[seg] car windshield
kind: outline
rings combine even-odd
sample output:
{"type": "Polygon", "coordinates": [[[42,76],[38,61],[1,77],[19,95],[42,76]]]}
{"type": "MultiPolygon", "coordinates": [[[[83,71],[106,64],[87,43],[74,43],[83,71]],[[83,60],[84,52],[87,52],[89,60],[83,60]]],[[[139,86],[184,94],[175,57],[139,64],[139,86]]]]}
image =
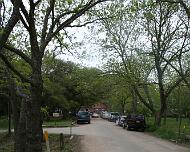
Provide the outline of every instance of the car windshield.
{"type": "Polygon", "coordinates": [[[118,116],[120,114],[116,112],[112,112],[111,115],[115,115],[118,116]]]}
{"type": "Polygon", "coordinates": [[[79,115],[88,115],[90,113],[83,111],[78,112],[79,115]]]}

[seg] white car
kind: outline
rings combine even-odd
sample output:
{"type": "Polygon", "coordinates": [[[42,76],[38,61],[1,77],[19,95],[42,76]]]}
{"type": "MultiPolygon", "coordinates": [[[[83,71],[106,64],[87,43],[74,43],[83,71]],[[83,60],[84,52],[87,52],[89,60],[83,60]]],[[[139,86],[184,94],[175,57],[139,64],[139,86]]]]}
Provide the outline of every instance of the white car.
{"type": "Polygon", "coordinates": [[[92,116],[92,118],[99,118],[99,115],[97,113],[93,113],[92,116]]]}

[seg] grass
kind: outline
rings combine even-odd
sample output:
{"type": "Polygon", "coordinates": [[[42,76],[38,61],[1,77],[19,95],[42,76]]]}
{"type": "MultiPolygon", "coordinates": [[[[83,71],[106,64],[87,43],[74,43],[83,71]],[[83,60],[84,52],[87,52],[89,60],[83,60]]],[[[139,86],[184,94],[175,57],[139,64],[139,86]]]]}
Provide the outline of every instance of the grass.
{"type": "MultiPolygon", "coordinates": [[[[43,126],[44,127],[68,127],[72,126],[72,120],[51,120],[49,121],[44,121],[43,126]]],[[[1,117],[0,120],[0,130],[7,130],[8,128],[8,119],[5,117],[1,117]]],[[[13,125],[11,125],[11,128],[13,128],[13,125]]]]}
{"type": "Polygon", "coordinates": [[[14,150],[13,151],[14,146],[13,148],[14,143],[13,140],[13,135],[11,135],[13,134],[9,135],[6,133],[0,133],[0,152],[13,152],[14,150]]]}
{"type": "MultiPolygon", "coordinates": [[[[71,140],[70,141],[70,136],[66,135],[64,135],[64,146],[65,147],[61,148],[60,147],[59,135],[57,134],[50,134],[49,137],[50,148],[51,152],[80,152],[81,150],[80,143],[81,137],[79,136],[73,136],[75,137],[71,140]]],[[[13,139],[13,135],[7,135],[7,133],[0,133],[0,152],[13,152],[14,147],[13,146],[14,144],[13,139]]],[[[43,143],[43,152],[47,151],[46,150],[46,145],[47,144],[43,143]]]]}
{"type": "MultiPolygon", "coordinates": [[[[8,119],[5,117],[0,117],[0,130],[3,130],[8,129],[8,119]]],[[[13,129],[12,125],[11,126],[13,129]]]]}
{"type": "Polygon", "coordinates": [[[43,123],[43,127],[68,127],[72,126],[72,120],[49,120],[51,121],[46,121],[43,123]]]}
{"type": "Polygon", "coordinates": [[[149,132],[150,132],[154,135],[161,138],[171,140],[177,141],[181,141],[181,143],[184,139],[184,135],[190,135],[190,123],[188,119],[183,118],[181,126],[181,132],[179,135],[179,121],[175,121],[177,120],[174,118],[167,118],[166,125],[165,125],[162,123],[161,127],[158,127],[158,128],[154,126],[154,120],[153,118],[149,118],[148,117],[147,122],[148,127],[146,131],[149,132]]]}

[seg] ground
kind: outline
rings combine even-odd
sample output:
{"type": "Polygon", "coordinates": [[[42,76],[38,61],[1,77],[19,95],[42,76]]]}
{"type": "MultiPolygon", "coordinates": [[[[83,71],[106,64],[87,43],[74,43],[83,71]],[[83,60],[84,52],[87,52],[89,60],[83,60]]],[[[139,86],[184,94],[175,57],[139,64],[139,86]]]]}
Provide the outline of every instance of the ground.
{"type": "Polygon", "coordinates": [[[100,119],[93,119],[91,124],[82,124],[76,127],[71,128],[73,129],[67,128],[53,128],[45,129],[50,133],[60,133],[69,134],[82,135],[82,142],[81,140],[82,148],[82,152],[126,152],[124,151],[133,152],[190,152],[190,149],[159,138],[154,137],[145,133],[132,131],[128,131],[116,126],[114,123],[110,122],[100,119]]]}

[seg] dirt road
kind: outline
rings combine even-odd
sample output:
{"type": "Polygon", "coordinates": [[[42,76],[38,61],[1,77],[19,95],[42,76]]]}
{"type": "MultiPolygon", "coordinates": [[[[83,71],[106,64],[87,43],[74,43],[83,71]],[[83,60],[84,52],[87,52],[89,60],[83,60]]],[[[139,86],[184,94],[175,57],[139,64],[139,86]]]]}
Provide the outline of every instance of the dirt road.
{"type": "MultiPolygon", "coordinates": [[[[72,132],[74,134],[80,135],[84,135],[82,142],[83,152],[190,152],[190,149],[180,146],[179,146],[175,144],[146,134],[141,132],[129,131],[125,130],[120,127],[115,126],[115,124],[101,119],[94,119],[90,125],[88,124],[80,125],[77,127],[73,127],[72,132]]],[[[71,133],[69,128],[51,128],[47,130],[52,133],[58,133],[62,132],[67,134],[71,133]]]]}

